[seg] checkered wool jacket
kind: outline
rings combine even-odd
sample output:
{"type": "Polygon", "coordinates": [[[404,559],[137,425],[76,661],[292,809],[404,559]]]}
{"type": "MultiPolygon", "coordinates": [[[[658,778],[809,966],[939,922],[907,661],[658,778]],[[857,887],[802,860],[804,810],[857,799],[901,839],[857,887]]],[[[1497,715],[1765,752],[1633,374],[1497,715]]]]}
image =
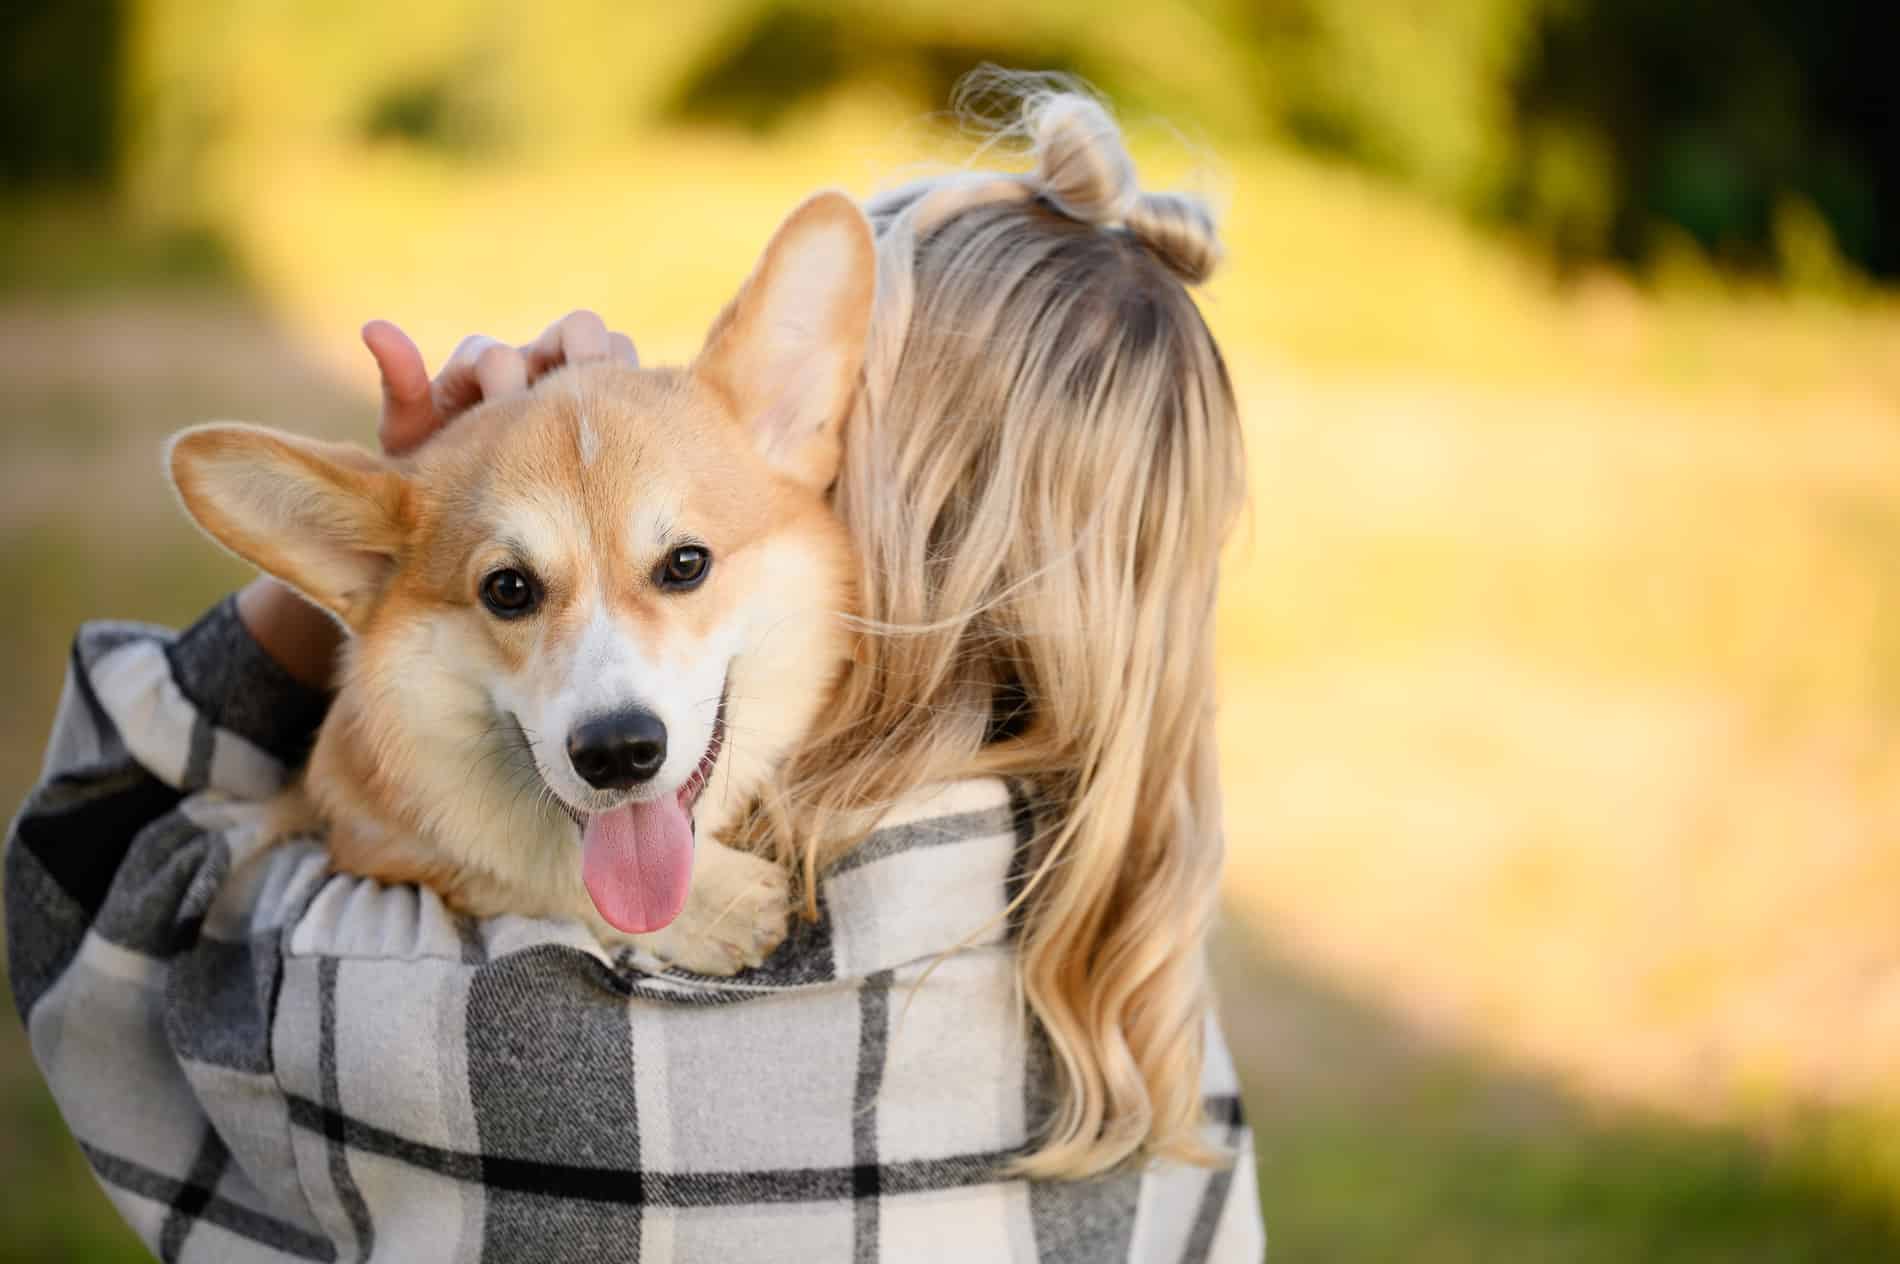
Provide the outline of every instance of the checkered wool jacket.
{"type": "Polygon", "coordinates": [[[504,917],[476,923],[449,913],[432,893],[330,874],[316,842],[260,847],[260,809],[314,733],[324,701],[293,683],[249,638],[229,601],[181,636],[132,625],[90,625],[79,636],[42,779],[14,825],[7,850],[5,897],[12,987],[39,1065],[106,1193],[163,1260],[592,1261],[1257,1261],[1264,1252],[1251,1148],[1219,1030],[1211,1028],[1205,1085],[1211,1138],[1240,1156],[1227,1170],[1152,1165],[1081,1183],[1024,1182],[1003,1171],[1048,1112],[1049,1051],[1017,1003],[1007,903],[1026,815],[1001,783],[957,784],[896,815],[822,880],[823,919],[800,929],[765,966],[727,981],[686,975],[631,954],[611,959],[580,925],[504,917]],[[992,922],[996,929],[926,974],[940,953],[992,922]]]}

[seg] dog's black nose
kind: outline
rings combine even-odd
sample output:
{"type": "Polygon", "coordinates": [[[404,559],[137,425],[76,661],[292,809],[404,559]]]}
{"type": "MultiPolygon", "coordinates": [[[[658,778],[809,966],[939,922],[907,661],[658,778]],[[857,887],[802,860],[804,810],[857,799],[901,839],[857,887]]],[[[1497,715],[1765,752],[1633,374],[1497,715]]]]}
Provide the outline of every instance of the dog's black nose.
{"type": "Polygon", "coordinates": [[[666,728],[658,717],[645,709],[630,708],[585,720],[572,731],[566,745],[573,769],[590,785],[598,789],[626,789],[650,780],[658,771],[666,758],[666,728]]]}

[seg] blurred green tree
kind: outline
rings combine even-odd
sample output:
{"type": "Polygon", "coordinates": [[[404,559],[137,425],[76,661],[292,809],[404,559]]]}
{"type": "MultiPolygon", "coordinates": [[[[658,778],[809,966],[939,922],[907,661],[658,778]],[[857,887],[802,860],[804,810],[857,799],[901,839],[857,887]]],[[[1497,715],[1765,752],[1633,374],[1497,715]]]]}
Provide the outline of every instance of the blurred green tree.
{"type": "Polygon", "coordinates": [[[1813,206],[1844,255],[1877,276],[1900,274],[1900,97],[1891,57],[1900,44],[1900,7],[1891,3],[1815,2],[1811,0],[1574,0],[1541,5],[1513,85],[1515,135],[1511,174],[1498,210],[1543,229],[1564,250],[1641,261],[1655,252],[1663,225],[1685,231],[1714,257],[1750,267],[1778,267],[1776,224],[1789,204],[1813,206]],[[1580,189],[1549,178],[1552,144],[1578,135],[1587,139],[1599,187],[1580,189]]]}
{"type": "Polygon", "coordinates": [[[1683,239],[1724,264],[1791,277],[1900,276],[1900,96],[1889,61],[1900,42],[1900,4],[1882,0],[1249,0],[1146,0],[1105,11],[1093,0],[914,0],[900,7],[866,0],[707,0],[693,7],[577,0],[534,14],[472,0],[415,0],[397,7],[366,0],[19,0],[0,8],[7,72],[0,94],[0,188],[119,185],[132,208],[149,213],[197,189],[203,153],[233,141],[406,142],[463,154],[609,138],[631,126],[681,120],[769,131],[825,95],[866,85],[937,111],[962,73],[981,62],[1077,72],[1131,111],[1183,120],[1228,147],[1277,138],[1375,170],[1477,218],[1524,227],[1564,262],[1611,258],[1641,265],[1683,239]]]}

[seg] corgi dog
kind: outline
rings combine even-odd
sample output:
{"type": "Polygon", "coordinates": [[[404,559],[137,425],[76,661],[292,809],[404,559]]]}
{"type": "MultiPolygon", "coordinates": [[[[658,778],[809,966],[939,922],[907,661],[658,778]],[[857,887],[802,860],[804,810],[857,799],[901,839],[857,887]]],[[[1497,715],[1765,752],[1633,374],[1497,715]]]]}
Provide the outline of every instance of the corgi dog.
{"type": "Polygon", "coordinates": [[[824,192],[790,214],[688,368],[647,370],[605,360],[562,368],[524,394],[483,403],[403,460],[236,423],[191,427],[172,440],[167,464],[184,509],[215,540],[324,608],[349,631],[334,698],[301,781],[283,796],[284,820],[321,829],[334,869],[391,883],[419,883],[467,914],[581,919],[608,945],[639,942],[672,964],[723,975],[760,962],[783,938],[790,904],[782,868],[714,841],[814,722],[851,655],[853,547],[825,498],[840,461],[840,431],[857,389],[873,302],[875,263],[869,224],[848,197],[824,192]]]}

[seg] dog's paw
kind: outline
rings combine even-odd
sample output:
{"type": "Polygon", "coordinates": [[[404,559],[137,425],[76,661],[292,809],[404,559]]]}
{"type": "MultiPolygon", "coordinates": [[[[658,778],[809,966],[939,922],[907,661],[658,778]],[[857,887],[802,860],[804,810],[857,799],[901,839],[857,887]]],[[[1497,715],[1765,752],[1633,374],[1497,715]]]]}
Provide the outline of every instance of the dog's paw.
{"type": "Polygon", "coordinates": [[[669,927],[645,939],[646,947],[667,962],[699,974],[728,976],[763,963],[786,937],[790,913],[790,882],[785,870],[762,859],[715,844],[701,849],[687,902],[679,917],[669,927]]]}

